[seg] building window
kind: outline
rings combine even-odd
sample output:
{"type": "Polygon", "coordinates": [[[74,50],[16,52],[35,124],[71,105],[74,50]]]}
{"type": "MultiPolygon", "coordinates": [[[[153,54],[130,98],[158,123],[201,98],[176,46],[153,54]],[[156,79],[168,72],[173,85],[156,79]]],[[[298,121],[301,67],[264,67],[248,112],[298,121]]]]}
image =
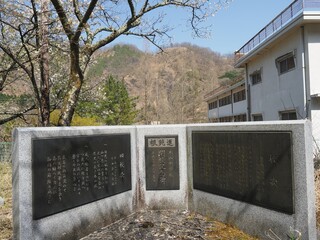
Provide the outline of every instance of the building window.
{"type": "Polygon", "coordinates": [[[220,107],[223,106],[230,104],[231,104],[231,95],[224,97],[220,99],[219,100],[219,105],[220,107]]]}
{"type": "Polygon", "coordinates": [[[209,110],[217,108],[217,101],[215,101],[210,103],[209,104],[209,110]]]}
{"type": "Polygon", "coordinates": [[[212,118],[211,117],[210,122],[215,123],[219,122],[219,118],[212,118]]]}
{"type": "Polygon", "coordinates": [[[280,112],[280,116],[281,120],[297,120],[297,116],[296,111],[283,111],[285,112],[280,112]]]}
{"type": "Polygon", "coordinates": [[[295,68],[295,56],[294,52],[290,52],[290,53],[284,55],[276,59],[276,64],[278,71],[279,74],[283,74],[295,68]]]}
{"type": "Polygon", "coordinates": [[[240,114],[242,115],[238,115],[234,116],[234,122],[245,122],[246,120],[246,114],[240,114]]]}
{"type": "Polygon", "coordinates": [[[263,117],[262,114],[254,114],[256,115],[252,115],[253,122],[254,121],[263,121],[263,117]]]}
{"type": "Polygon", "coordinates": [[[234,102],[237,102],[242,101],[246,99],[245,89],[242,90],[233,94],[234,102]]]}
{"type": "Polygon", "coordinates": [[[219,118],[219,122],[232,122],[232,116],[227,116],[229,117],[221,117],[219,118]]]}
{"type": "Polygon", "coordinates": [[[253,72],[250,76],[252,85],[258,84],[258,83],[262,82],[261,70],[260,70],[253,72]]]}

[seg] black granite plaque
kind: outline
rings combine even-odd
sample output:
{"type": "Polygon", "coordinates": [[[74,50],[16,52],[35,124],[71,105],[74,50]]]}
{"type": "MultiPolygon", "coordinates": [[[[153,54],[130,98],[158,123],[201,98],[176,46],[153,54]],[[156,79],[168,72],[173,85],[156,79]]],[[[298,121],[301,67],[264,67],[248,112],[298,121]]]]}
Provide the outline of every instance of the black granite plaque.
{"type": "Polygon", "coordinates": [[[179,190],[179,165],[178,142],[178,136],[151,136],[145,138],[146,180],[146,190],[179,190]]]}
{"type": "Polygon", "coordinates": [[[123,135],[108,135],[80,136],[40,139],[33,139],[32,144],[32,177],[33,183],[32,187],[33,195],[33,219],[38,219],[85,204],[100,199],[126,191],[131,190],[131,168],[130,135],[126,134],[123,135]]]}
{"type": "Polygon", "coordinates": [[[192,132],[193,172],[194,188],[200,190],[249,203],[289,214],[294,214],[292,154],[291,132],[192,132]]]}

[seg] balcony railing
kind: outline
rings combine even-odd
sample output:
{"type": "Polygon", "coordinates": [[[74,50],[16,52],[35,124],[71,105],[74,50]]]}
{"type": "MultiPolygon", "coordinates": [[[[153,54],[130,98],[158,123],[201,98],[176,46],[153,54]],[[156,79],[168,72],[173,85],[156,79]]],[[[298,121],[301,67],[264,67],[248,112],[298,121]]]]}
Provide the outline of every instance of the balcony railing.
{"type": "Polygon", "coordinates": [[[237,51],[235,53],[236,62],[244,56],[273,35],[282,28],[300,13],[305,10],[320,9],[320,0],[296,0],[277,16],[267,25],[259,32],[252,38],[242,47],[237,51]]]}

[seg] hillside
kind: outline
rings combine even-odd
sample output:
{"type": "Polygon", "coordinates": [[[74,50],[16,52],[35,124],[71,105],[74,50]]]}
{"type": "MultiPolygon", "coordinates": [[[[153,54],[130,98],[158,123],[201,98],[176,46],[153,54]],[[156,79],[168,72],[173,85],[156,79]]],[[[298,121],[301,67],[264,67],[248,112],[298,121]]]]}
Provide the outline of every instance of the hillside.
{"type": "MultiPolygon", "coordinates": [[[[233,56],[223,56],[208,49],[188,44],[181,44],[166,48],[160,53],[154,53],[144,52],[131,45],[117,45],[111,48],[101,50],[94,55],[91,63],[85,75],[85,84],[82,91],[82,96],[91,99],[97,93],[97,89],[108,75],[112,75],[125,82],[131,97],[138,97],[137,106],[139,113],[137,124],[159,122],[163,124],[172,123],[186,123],[207,122],[207,106],[203,99],[204,95],[220,85],[224,79],[220,79],[221,76],[227,76],[225,73],[233,70],[233,56]]],[[[33,98],[33,93],[31,83],[27,81],[22,71],[16,71],[11,77],[10,82],[0,93],[0,112],[18,112],[19,108],[23,108],[32,104],[33,98]]],[[[59,80],[55,84],[51,90],[51,103],[59,107],[65,84],[59,80]]],[[[58,71],[59,76],[65,75],[67,80],[68,66],[66,63],[63,68],[58,71]]],[[[50,69],[54,79],[56,79],[54,69],[50,69]]],[[[53,60],[52,67],[56,65],[53,60]]]]}
{"type": "Polygon", "coordinates": [[[210,50],[187,44],[183,44],[167,48],[161,53],[153,54],[143,52],[133,46],[127,45],[118,45],[100,52],[95,55],[93,62],[87,72],[86,76],[88,85],[85,87],[90,88],[98,85],[102,81],[104,77],[110,74],[116,76],[124,81],[128,89],[131,96],[138,96],[137,107],[141,110],[138,121],[140,123],[159,121],[164,124],[167,123],[182,123],[203,122],[207,122],[207,108],[206,104],[203,100],[203,96],[211,90],[219,85],[219,76],[221,76],[227,71],[233,70],[233,57],[222,56],[210,50]]]}

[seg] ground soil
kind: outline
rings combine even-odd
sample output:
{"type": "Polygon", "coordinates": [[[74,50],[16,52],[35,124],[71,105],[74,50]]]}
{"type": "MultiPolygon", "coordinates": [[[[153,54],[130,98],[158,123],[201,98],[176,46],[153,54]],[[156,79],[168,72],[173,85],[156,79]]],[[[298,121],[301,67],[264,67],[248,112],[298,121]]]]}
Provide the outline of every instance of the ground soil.
{"type": "Polygon", "coordinates": [[[125,240],[129,239],[134,240],[151,240],[155,239],[159,240],[174,239],[179,239],[183,240],[192,239],[206,239],[235,240],[252,240],[257,239],[246,234],[235,228],[231,227],[198,214],[187,211],[171,210],[163,210],[159,211],[155,210],[148,210],[135,213],[126,218],[122,219],[91,234],[80,240],[97,240],[101,239],[110,240],[125,240]]]}
{"type": "Polygon", "coordinates": [[[11,185],[12,179],[11,164],[7,163],[1,163],[0,161],[0,197],[4,200],[4,204],[0,206],[0,240],[4,240],[11,239],[12,235],[12,183],[11,185]]]}

